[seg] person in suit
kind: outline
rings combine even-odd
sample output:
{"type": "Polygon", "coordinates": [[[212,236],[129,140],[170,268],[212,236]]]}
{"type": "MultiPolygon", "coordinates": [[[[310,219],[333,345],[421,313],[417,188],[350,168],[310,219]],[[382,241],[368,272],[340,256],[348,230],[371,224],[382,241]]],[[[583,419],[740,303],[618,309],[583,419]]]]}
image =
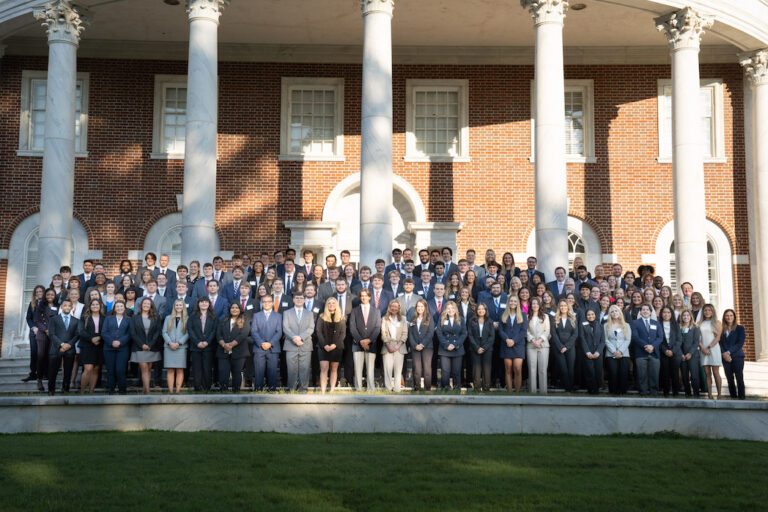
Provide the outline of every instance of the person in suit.
{"type": "Polygon", "coordinates": [[[354,270],[358,269],[356,263],[351,262],[351,254],[349,250],[345,249],[340,252],[340,262],[339,266],[342,268],[346,268],[347,266],[351,266],[354,270]]]}
{"type": "Polygon", "coordinates": [[[261,261],[255,261],[252,268],[247,274],[247,279],[253,291],[254,296],[259,285],[260,285],[264,282],[266,275],[265,269],[261,261]]]}
{"type": "Polygon", "coordinates": [[[396,298],[395,297],[390,290],[384,289],[385,277],[381,274],[375,274],[371,279],[372,286],[371,295],[371,303],[379,312],[381,317],[385,316],[389,303],[396,298]]]}
{"type": "Polygon", "coordinates": [[[86,290],[95,285],[94,262],[90,259],[84,260],[82,265],[83,269],[83,273],[82,273],[77,276],[80,282],[80,287],[82,290],[86,290]]]}
{"type": "MultiPolygon", "coordinates": [[[[325,394],[330,370],[330,392],[333,393],[338,377],[338,368],[343,356],[344,346],[347,332],[346,317],[335,296],[329,297],[325,302],[323,313],[319,315],[316,322],[317,348],[320,371],[320,381],[321,393],[325,394]]],[[[339,282],[344,280],[340,277],[339,282]]]]}
{"type": "Polygon", "coordinates": [[[215,280],[208,281],[208,291],[207,296],[210,302],[212,310],[218,321],[223,321],[228,315],[229,304],[226,299],[219,294],[220,287],[219,282],[215,280]]]}
{"type": "Polygon", "coordinates": [[[64,299],[61,305],[61,313],[52,317],[49,325],[50,342],[48,370],[48,394],[54,396],[59,367],[63,364],[64,372],[62,388],[64,392],[69,392],[71,375],[75,353],[75,345],[79,338],[80,321],[71,315],[72,303],[69,299],[64,299]]]}
{"type": "Polygon", "coordinates": [[[220,294],[230,303],[234,302],[241,294],[240,285],[244,284],[248,285],[248,294],[250,295],[251,291],[249,282],[245,280],[243,267],[237,266],[232,269],[232,281],[225,285],[222,282],[220,294]]]}
{"type": "Polygon", "coordinates": [[[549,358],[550,338],[550,328],[549,315],[545,315],[541,307],[541,298],[535,297],[530,300],[528,316],[528,324],[526,352],[529,372],[529,392],[538,393],[547,394],[547,370],[549,358]]]}
{"type": "Polygon", "coordinates": [[[602,378],[602,371],[603,363],[602,356],[605,345],[605,337],[604,330],[593,310],[588,310],[579,325],[579,345],[582,356],[585,380],[589,394],[597,394],[599,391],[600,382],[602,378]]]}
{"type": "Polygon", "coordinates": [[[420,277],[420,281],[415,284],[414,289],[416,294],[423,298],[428,302],[433,298],[433,294],[432,281],[433,273],[429,270],[423,269],[425,270],[421,270],[420,277]]]}
{"type": "Polygon", "coordinates": [[[201,297],[208,295],[208,283],[213,280],[213,265],[210,263],[205,263],[203,266],[203,276],[195,281],[194,282],[192,290],[192,295],[195,300],[201,297]]]}
{"type": "Polygon", "coordinates": [[[367,387],[369,391],[375,391],[374,367],[377,351],[377,342],[381,327],[381,314],[371,303],[371,289],[361,289],[359,293],[360,304],[353,311],[350,317],[349,326],[352,337],[355,378],[355,386],[358,391],[362,390],[363,369],[366,369],[367,387]]]}
{"type": "Polygon", "coordinates": [[[294,285],[296,281],[296,274],[302,272],[297,269],[293,261],[289,259],[284,263],[283,273],[278,275],[283,282],[284,290],[290,293],[293,289],[294,285]]]}
{"type": "MultiPolygon", "coordinates": [[[[46,289],[41,285],[36,285],[33,290],[31,299],[28,305],[25,318],[29,331],[30,357],[29,374],[24,378],[20,380],[27,382],[38,379],[38,364],[37,343],[36,338],[38,331],[34,320],[36,308],[43,302],[46,289]]],[[[49,355],[46,353],[46,360],[49,355]]],[[[55,292],[53,296],[55,302],[55,292]]],[[[43,378],[41,373],[40,378],[43,378]]]]}
{"type": "Polygon", "coordinates": [[[528,320],[527,316],[520,307],[519,300],[517,296],[510,296],[507,302],[506,307],[500,316],[497,324],[499,353],[504,362],[505,385],[508,392],[519,392],[522,384],[522,365],[526,355],[526,336],[528,328],[528,320]]]}
{"type": "Polygon", "coordinates": [[[544,273],[536,269],[537,262],[537,258],[534,256],[529,256],[526,261],[527,267],[524,272],[528,274],[529,280],[531,280],[535,274],[539,275],[541,282],[547,282],[544,273]]]}
{"type": "Polygon", "coordinates": [[[445,265],[443,261],[438,261],[434,266],[435,270],[431,280],[432,284],[433,285],[437,283],[441,283],[447,285],[447,281],[448,275],[445,271],[445,265]]]}
{"type": "Polygon", "coordinates": [[[175,287],[175,293],[170,295],[167,299],[172,302],[176,300],[181,300],[184,302],[189,316],[191,314],[194,307],[195,302],[192,296],[188,293],[189,287],[188,283],[184,280],[177,280],[175,287]]]}
{"type": "Polygon", "coordinates": [[[123,282],[123,278],[127,276],[131,278],[132,281],[135,281],[136,276],[133,272],[133,266],[130,260],[126,259],[121,260],[119,267],[121,271],[113,277],[113,281],[118,289],[121,288],[121,283],[123,282]]]}
{"type": "Polygon", "coordinates": [[[680,381],[679,377],[682,360],[682,339],[680,330],[675,319],[673,310],[668,306],[663,306],[660,311],[659,320],[662,330],[662,342],[660,346],[660,377],[662,390],[665,397],[669,395],[670,391],[670,379],[672,397],[676,397],[680,389],[680,381]]]}
{"type": "Polygon", "coordinates": [[[255,391],[262,391],[264,387],[264,380],[266,374],[266,385],[269,392],[277,391],[277,372],[279,361],[279,355],[281,350],[280,343],[283,331],[282,322],[282,315],[273,311],[273,298],[267,294],[262,300],[263,309],[254,315],[251,324],[251,337],[253,341],[253,359],[255,380],[254,381],[255,391]]]}
{"type": "Polygon", "coordinates": [[[632,344],[634,348],[635,364],[637,371],[637,377],[641,395],[658,395],[658,385],[660,364],[659,359],[659,350],[663,337],[661,326],[658,321],[651,319],[651,306],[643,303],[640,310],[640,318],[632,322],[632,344]]]}
{"type": "Polygon", "coordinates": [[[469,319],[468,326],[468,343],[471,354],[473,385],[475,391],[489,391],[491,384],[491,367],[494,343],[496,336],[496,332],[491,321],[486,304],[479,304],[475,315],[469,319]]]}
{"type": "Polygon", "coordinates": [[[564,295],[566,291],[565,288],[565,281],[567,276],[565,268],[560,266],[555,269],[555,280],[546,284],[556,299],[564,295]]]}
{"type": "Polygon", "coordinates": [[[165,308],[166,302],[166,298],[159,293],[158,292],[158,284],[155,279],[151,279],[147,284],[145,296],[138,298],[139,305],[144,300],[148,299],[153,302],[160,318],[163,320],[166,314],[165,308]]]}
{"type": "Polygon", "coordinates": [[[284,348],[286,355],[287,381],[288,390],[292,390],[298,387],[302,391],[306,391],[308,387],[311,367],[312,337],[315,326],[312,313],[304,310],[305,296],[300,293],[293,296],[294,308],[283,313],[283,331],[285,335],[284,348]]]}
{"type": "Polygon", "coordinates": [[[566,300],[559,300],[555,316],[551,318],[552,322],[550,327],[552,344],[554,348],[554,358],[558,372],[562,381],[562,385],[566,392],[574,392],[574,373],[576,357],[576,344],[579,334],[579,329],[577,323],[576,315],[566,300]]]}
{"type": "Polygon", "coordinates": [[[467,261],[468,266],[468,270],[472,270],[475,274],[480,283],[484,278],[486,273],[486,269],[482,266],[476,264],[476,251],[473,249],[468,249],[465,254],[465,258],[467,261]]]}
{"type": "MultiPolygon", "coordinates": [[[[56,296],[55,291],[51,289],[47,289],[44,293],[43,300],[38,303],[33,312],[33,320],[38,359],[37,364],[38,390],[43,391],[42,378],[48,374],[51,349],[51,340],[49,335],[51,322],[59,313],[59,305],[56,301],[56,296]]],[[[66,382],[67,388],[69,388],[69,381],[66,382]]]]}
{"type": "Polygon", "coordinates": [[[444,272],[446,276],[450,276],[451,273],[455,272],[459,272],[458,265],[451,260],[453,255],[451,247],[443,247],[441,250],[442,261],[444,265],[444,272]]]}
{"type": "Polygon", "coordinates": [[[305,249],[302,254],[304,262],[300,268],[305,274],[309,279],[313,275],[314,267],[314,262],[315,256],[312,250],[308,249],[305,249]]]}
{"type": "Polygon", "coordinates": [[[393,270],[388,273],[387,278],[387,284],[385,285],[385,289],[390,292],[395,299],[404,293],[404,290],[401,281],[401,277],[404,275],[397,270],[393,270]]]}
{"type": "Polygon", "coordinates": [[[628,375],[630,360],[630,346],[632,337],[631,326],[626,323],[621,310],[618,305],[612,305],[609,309],[609,318],[604,327],[606,343],[606,365],[608,373],[608,384],[610,393],[616,395],[626,394],[628,387],[628,375]]]}
{"type": "Polygon", "coordinates": [[[224,259],[220,256],[215,256],[212,261],[213,267],[213,279],[219,282],[222,286],[227,284],[231,282],[232,278],[232,273],[225,270],[224,265],[224,259]]]}
{"type": "Polygon", "coordinates": [[[415,306],[419,297],[414,291],[414,282],[412,278],[405,278],[403,281],[403,293],[395,299],[400,303],[400,307],[407,320],[410,322],[414,311],[415,306]]]}
{"type": "Polygon", "coordinates": [[[231,303],[228,308],[228,315],[218,324],[216,336],[217,344],[216,356],[219,369],[218,373],[221,392],[226,392],[231,387],[233,393],[238,393],[240,389],[242,380],[241,376],[245,359],[248,353],[247,346],[251,341],[250,335],[250,327],[247,323],[238,303],[231,303]]]}
{"type": "Polygon", "coordinates": [[[150,379],[153,363],[161,361],[162,338],[160,332],[162,325],[154,302],[150,300],[142,300],[137,307],[137,311],[131,319],[130,327],[132,355],[129,362],[139,363],[144,394],[150,394],[150,379]]]}
{"type": "Polygon", "coordinates": [[[113,307],[113,314],[105,318],[102,332],[103,344],[103,353],[107,375],[107,392],[114,395],[116,386],[120,394],[127,394],[127,388],[126,371],[130,354],[130,320],[126,315],[125,301],[117,300],[113,307]]]}
{"type": "Polygon", "coordinates": [[[702,341],[701,331],[694,321],[693,316],[690,310],[685,309],[680,313],[678,324],[680,328],[682,341],[682,347],[681,370],[685,395],[699,397],[700,393],[700,375],[701,371],[700,358],[700,349],[702,341]]]}
{"type": "Polygon", "coordinates": [[[336,291],[336,285],[340,275],[339,268],[337,267],[331,267],[328,271],[329,277],[326,281],[321,284],[318,289],[318,298],[322,301],[324,301],[328,298],[334,295],[336,291]]]}
{"type": "Polygon", "coordinates": [[[440,357],[441,373],[441,389],[449,389],[449,387],[460,389],[461,364],[463,360],[464,350],[464,345],[467,335],[466,325],[458,314],[456,304],[448,300],[443,307],[436,328],[436,332],[439,344],[438,353],[440,357]]]}
{"type": "Polygon", "coordinates": [[[404,263],[402,257],[403,251],[399,248],[393,248],[392,253],[393,263],[385,267],[384,271],[384,275],[389,276],[391,271],[396,271],[401,274],[405,273],[404,263]]]}
{"type": "MultiPolygon", "coordinates": [[[[354,371],[354,361],[352,353],[351,335],[349,329],[349,318],[358,299],[350,293],[347,281],[344,277],[339,277],[336,282],[336,293],[332,296],[336,299],[340,312],[344,319],[346,336],[342,355],[344,380],[349,387],[353,387],[354,371]]],[[[312,309],[315,314],[316,321],[319,313],[324,310],[324,305],[322,301],[316,300],[312,309]]],[[[320,363],[319,352],[315,350],[313,361],[313,373],[315,370],[314,361],[318,361],[316,366],[318,381],[320,374],[320,363]]],[[[314,295],[313,289],[308,295],[314,295]]],[[[309,297],[305,297],[305,301],[310,300],[309,297]]]]}
{"type": "Polygon", "coordinates": [[[167,254],[161,254],[159,261],[159,266],[154,268],[153,274],[156,279],[160,275],[165,275],[166,277],[168,286],[173,289],[177,280],[177,276],[176,272],[169,267],[170,259],[167,254]]]}
{"type": "Polygon", "coordinates": [[[734,309],[726,309],[723,314],[722,325],[722,332],[719,343],[721,347],[723,365],[731,398],[741,400],[745,400],[745,387],[743,373],[745,355],[743,350],[746,334],[744,327],[738,324],[736,320],[736,315],[734,309]]]}
{"type": "Polygon", "coordinates": [[[293,302],[290,295],[283,291],[283,280],[276,280],[273,284],[272,292],[273,302],[273,310],[281,314],[293,307],[293,302]]]}
{"type": "Polygon", "coordinates": [[[382,345],[381,350],[385,389],[389,391],[400,392],[401,388],[402,374],[405,356],[407,353],[408,321],[402,313],[400,303],[394,298],[389,303],[385,314],[382,319],[381,328],[382,345]]]}
{"type": "Polygon", "coordinates": [[[105,313],[101,301],[97,300],[89,300],[88,309],[82,316],[78,335],[79,343],[79,359],[84,368],[80,388],[80,394],[84,394],[89,387],[89,393],[93,394],[99,374],[103,359],[103,341],[102,334],[104,326],[104,317],[105,313]]]}
{"type": "Polygon", "coordinates": [[[187,355],[189,335],[188,328],[188,318],[186,305],[181,299],[173,301],[169,314],[165,319],[162,330],[162,335],[164,342],[164,366],[167,370],[167,377],[169,393],[180,393],[184,377],[184,370],[187,365],[187,355]]]}
{"type": "Polygon", "coordinates": [[[426,301],[419,298],[413,309],[413,314],[408,331],[408,342],[412,351],[413,377],[413,390],[430,390],[432,382],[432,365],[434,341],[434,322],[426,301]]]}
{"type": "Polygon", "coordinates": [[[414,271],[416,276],[421,276],[421,273],[426,270],[430,272],[430,279],[434,272],[434,268],[430,261],[429,251],[423,249],[419,251],[418,255],[420,262],[415,266],[414,271]]]}
{"type": "Polygon", "coordinates": [[[192,314],[189,318],[187,328],[189,335],[189,345],[193,384],[195,391],[209,391],[212,383],[212,366],[215,347],[214,340],[217,330],[217,320],[211,307],[210,299],[206,296],[202,296],[196,301],[192,314]]]}
{"type": "Polygon", "coordinates": [[[507,294],[503,292],[500,284],[497,282],[492,284],[490,290],[490,297],[479,299],[479,301],[486,304],[491,318],[494,322],[498,322],[501,315],[505,309],[508,298],[507,294]]]}

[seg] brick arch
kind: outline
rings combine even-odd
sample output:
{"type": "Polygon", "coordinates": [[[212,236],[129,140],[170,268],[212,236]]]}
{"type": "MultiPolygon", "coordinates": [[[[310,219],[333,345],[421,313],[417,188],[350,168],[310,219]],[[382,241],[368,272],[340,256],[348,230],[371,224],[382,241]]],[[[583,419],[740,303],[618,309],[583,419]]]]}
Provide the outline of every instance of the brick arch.
{"type": "MultiPolygon", "coordinates": [[[[9,249],[10,240],[13,233],[21,222],[28,217],[41,211],[39,206],[35,206],[27,209],[18,214],[8,225],[8,227],[2,234],[2,238],[0,238],[0,248],[5,249],[9,249]]],[[[92,248],[94,240],[95,240],[93,231],[88,222],[77,211],[73,211],[73,216],[83,227],[85,229],[88,239],[88,249],[92,248]]]]}
{"type": "Polygon", "coordinates": [[[604,252],[607,247],[614,247],[604,230],[596,220],[590,216],[580,211],[573,210],[569,210],[567,215],[578,218],[589,225],[596,233],[602,249],[604,252]]]}

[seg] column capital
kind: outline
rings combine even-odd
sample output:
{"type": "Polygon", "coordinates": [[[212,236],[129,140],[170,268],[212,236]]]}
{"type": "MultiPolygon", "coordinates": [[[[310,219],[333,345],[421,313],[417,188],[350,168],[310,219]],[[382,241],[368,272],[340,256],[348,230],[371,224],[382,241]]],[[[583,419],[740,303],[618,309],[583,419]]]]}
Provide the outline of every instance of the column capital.
{"type": "Polygon", "coordinates": [[[668,40],[671,51],[690,48],[699,50],[701,38],[705,30],[711,27],[714,22],[714,16],[702,14],[689,6],[680,10],[669,13],[654,20],[658,31],[663,31],[668,40]]]}
{"type": "Polygon", "coordinates": [[[361,0],[361,6],[363,17],[371,13],[379,12],[387,14],[392,17],[393,13],[394,5],[394,0],[361,0]]]}
{"type": "Polygon", "coordinates": [[[746,52],[739,55],[739,59],[740,63],[744,68],[746,76],[752,86],[763,85],[768,85],[768,48],[750,52],[746,52]]]}
{"type": "Polygon", "coordinates": [[[529,10],[534,20],[534,25],[546,23],[556,23],[563,24],[563,23],[569,4],[568,0],[521,0],[521,6],[529,10]]]}
{"type": "Polygon", "coordinates": [[[33,14],[36,20],[40,21],[42,26],[46,29],[49,44],[53,42],[63,42],[72,44],[76,46],[79,45],[80,37],[86,26],[90,24],[91,18],[85,9],[78,6],[73,6],[70,0],[56,0],[47,3],[40,8],[34,10],[33,14]]]}
{"type": "Polygon", "coordinates": [[[186,9],[189,21],[196,19],[207,19],[218,23],[224,8],[230,4],[230,0],[186,0],[186,9]]]}

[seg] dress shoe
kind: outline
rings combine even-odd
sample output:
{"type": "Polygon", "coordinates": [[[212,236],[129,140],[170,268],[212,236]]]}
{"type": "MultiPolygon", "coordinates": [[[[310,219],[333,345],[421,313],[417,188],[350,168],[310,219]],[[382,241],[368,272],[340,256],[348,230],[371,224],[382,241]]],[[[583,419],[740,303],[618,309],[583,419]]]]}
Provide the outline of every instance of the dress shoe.
{"type": "Polygon", "coordinates": [[[37,376],[35,375],[31,374],[26,377],[20,380],[23,382],[29,382],[35,380],[37,380],[37,376]]]}
{"type": "Polygon", "coordinates": [[[40,380],[39,378],[37,382],[37,387],[39,391],[44,391],[44,390],[41,378],[40,380]]]}

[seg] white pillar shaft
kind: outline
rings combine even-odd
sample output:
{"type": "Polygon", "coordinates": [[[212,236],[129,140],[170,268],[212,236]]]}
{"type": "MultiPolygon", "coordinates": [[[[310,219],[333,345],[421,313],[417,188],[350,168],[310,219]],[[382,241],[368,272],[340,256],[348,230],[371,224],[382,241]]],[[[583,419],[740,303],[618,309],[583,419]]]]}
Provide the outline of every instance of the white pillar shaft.
{"type": "Polygon", "coordinates": [[[38,261],[38,282],[45,283],[49,282],[52,275],[58,273],[60,266],[72,264],[71,259],[73,214],[75,147],[76,45],[60,41],[50,41],[49,50],[46,96],[46,109],[41,192],[38,261]]]}
{"type": "Polygon", "coordinates": [[[678,283],[691,282],[696,290],[701,292],[706,300],[709,293],[707,254],[705,195],[702,147],[699,61],[698,46],[681,48],[672,51],[672,133],[673,155],[673,180],[676,264],[678,283]]]}
{"type": "MultiPolygon", "coordinates": [[[[757,85],[753,87],[754,159],[754,183],[757,192],[755,203],[757,223],[757,233],[758,281],[759,297],[763,299],[768,296],[768,251],[768,82],[757,85]]],[[[768,300],[761,300],[754,305],[759,309],[760,327],[759,338],[756,344],[756,355],[758,360],[768,360],[768,300]]]]}
{"type": "Polygon", "coordinates": [[[392,249],[392,209],[393,191],[392,168],[392,72],[391,15],[385,12],[374,11],[364,15],[363,75],[361,141],[360,242],[360,263],[372,267],[377,258],[388,259],[392,249]]]}
{"type": "Polygon", "coordinates": [[[187,111],[182,216],[182,261],[186,263],[193,260],[204,262],[211,261],[217,248],[217,236],[215,230],[217,142],[217,38],[218,22],[212,18],[198,17],[190,20],[190,33],[188,66],[187,111]]]}
{"type": "Polygon", "coordinates": [[[567,175],[565,161],[564,122],[565,115],[564,96],[564,70],[563,65],[562,22],[544,22],[536,24],[535,32],[535,198],[536,251],[538,267],[549,278],[554,275],[554,269],[558,266],[565,266],[568,260],[567,233],[567,175]]]}

